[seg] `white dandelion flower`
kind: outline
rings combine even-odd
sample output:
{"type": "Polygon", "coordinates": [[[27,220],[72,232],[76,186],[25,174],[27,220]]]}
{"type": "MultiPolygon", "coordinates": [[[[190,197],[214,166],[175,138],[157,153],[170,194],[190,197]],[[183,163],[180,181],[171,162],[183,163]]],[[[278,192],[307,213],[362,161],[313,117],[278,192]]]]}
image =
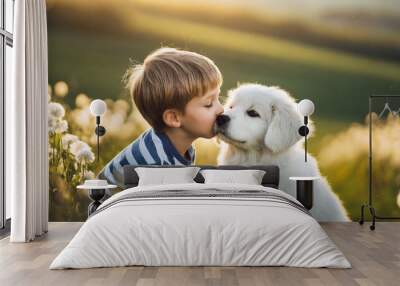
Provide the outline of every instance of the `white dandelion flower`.
{"type": "Polygon", "coordinates": [[[95,158],[94,154],[91,150],[87,149],[81,149],[75,156],[75,157],[77,160],[77,161],[81,162],[83,161],[87,163],[89,162],[93,162],[95,158]]]}
{"type": "Polygon", "coordinates": [[[50,102],[48,105],[48,111],[49,117],[54,118],[60,119],[60,118],[64,117],[65,113],[65,110],[63,106],[59,103],[54,102],[50,102]]]}
{"type": "Polygon", "coordinates": [[[68,149],[69,146],[73,143],[79,140],[80,139],[76,136],[72,134],[66,133],[68,134],[65,134],[62,138],[62,144],[64,149],[68,149]]]}
{"type": "Polygon", "coordinates": [[[85,142],[81,141],[77,140],[79,141],[74,142],[70,145],[70,149],[71,153],[77,156],[78,153],[85,149],[90,151],[90,146],[85,142]]]}
{"type": "Polygon", "coordinates": [[[55,132],[58,133],[63,133],[67,131],[68,129],[68,124],[66,120],[58,120],[55,128],[55,132]]]}
{"type": "Polygon", "coordinates": [[[54,118],[49,117],[48,120],[48,129],[49,133],[55,133],[57,125],[57,124],[59,120],[54,118]]]}

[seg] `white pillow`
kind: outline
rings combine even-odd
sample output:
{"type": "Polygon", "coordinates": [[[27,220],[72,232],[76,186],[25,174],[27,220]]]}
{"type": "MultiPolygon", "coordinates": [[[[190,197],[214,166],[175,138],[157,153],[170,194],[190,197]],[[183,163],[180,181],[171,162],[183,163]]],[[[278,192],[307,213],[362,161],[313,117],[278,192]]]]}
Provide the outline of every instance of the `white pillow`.
{"type": "Polygon", "coordinates": [[[200,171],[205,180],[205,183],[229,183],[246,184],[261,185],[263,177],[266,172],[262,170],[255,170],[251,169],[243,170],[232,170],[210,169],[206,169],[200,171]]]}
{"type": "Polygon", "coordinates": [[[190,183],[195,183],[194,179],[200,169],[199,167],[182,167],[178,168],[168,167],[138,167],[134,169],[138,175],[139,179],[138,186],[153,185],[171,184],[190,183]]]}

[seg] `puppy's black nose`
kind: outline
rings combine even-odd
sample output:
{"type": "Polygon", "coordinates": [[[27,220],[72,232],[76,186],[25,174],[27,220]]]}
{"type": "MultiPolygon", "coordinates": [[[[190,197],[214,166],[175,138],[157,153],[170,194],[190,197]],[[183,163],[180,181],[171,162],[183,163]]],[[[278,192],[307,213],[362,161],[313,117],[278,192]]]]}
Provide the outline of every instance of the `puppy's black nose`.
{"type": "Polygon", "coordinates": [[[230,120],[230,117],[226,115],[218,115],[216,119],[216,123],[218,127],[220,127],[227,124],[230,120]]]}

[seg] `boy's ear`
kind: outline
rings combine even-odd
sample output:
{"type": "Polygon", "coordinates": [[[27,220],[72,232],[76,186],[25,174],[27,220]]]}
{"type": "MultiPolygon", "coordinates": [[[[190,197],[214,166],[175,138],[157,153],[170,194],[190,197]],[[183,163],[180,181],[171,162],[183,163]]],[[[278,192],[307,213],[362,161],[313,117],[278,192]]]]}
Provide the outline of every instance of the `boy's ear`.
{"type": "Polygon", "coordinates": [[[172,127],[177,128],[181,127],[181,117],[180,119],[181,114],[178,110],[174,109],[168,109],[163,112],[163,120],[165,124],[169,127],[172,127]]]}

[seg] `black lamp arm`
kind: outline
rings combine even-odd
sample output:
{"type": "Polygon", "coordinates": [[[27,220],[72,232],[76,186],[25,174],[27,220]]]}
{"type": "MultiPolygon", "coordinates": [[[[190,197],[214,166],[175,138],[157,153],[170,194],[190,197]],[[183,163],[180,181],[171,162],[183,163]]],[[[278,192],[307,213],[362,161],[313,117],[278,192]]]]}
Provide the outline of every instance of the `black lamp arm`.
{"type": "Polygon", "coordinates": [[[308,116],[304,116],[304,125],[300,127],[298,131],[301,136],[305,137],[305,162],[307,162],[307,136],[309,133],[309,128],[307,127],[308,123],[308,116]]]}
{"type": "Polygon", "coordinates": [[[95,131],[96,136],[97,134],[97,159],[99,163],[99,155],[100,151],[99,142],[99,137],[105,135],[106,131],[105,127],[101,126],[100,123],[100,116],[96,116],[96,126],[97,124],[95,131]]]}

